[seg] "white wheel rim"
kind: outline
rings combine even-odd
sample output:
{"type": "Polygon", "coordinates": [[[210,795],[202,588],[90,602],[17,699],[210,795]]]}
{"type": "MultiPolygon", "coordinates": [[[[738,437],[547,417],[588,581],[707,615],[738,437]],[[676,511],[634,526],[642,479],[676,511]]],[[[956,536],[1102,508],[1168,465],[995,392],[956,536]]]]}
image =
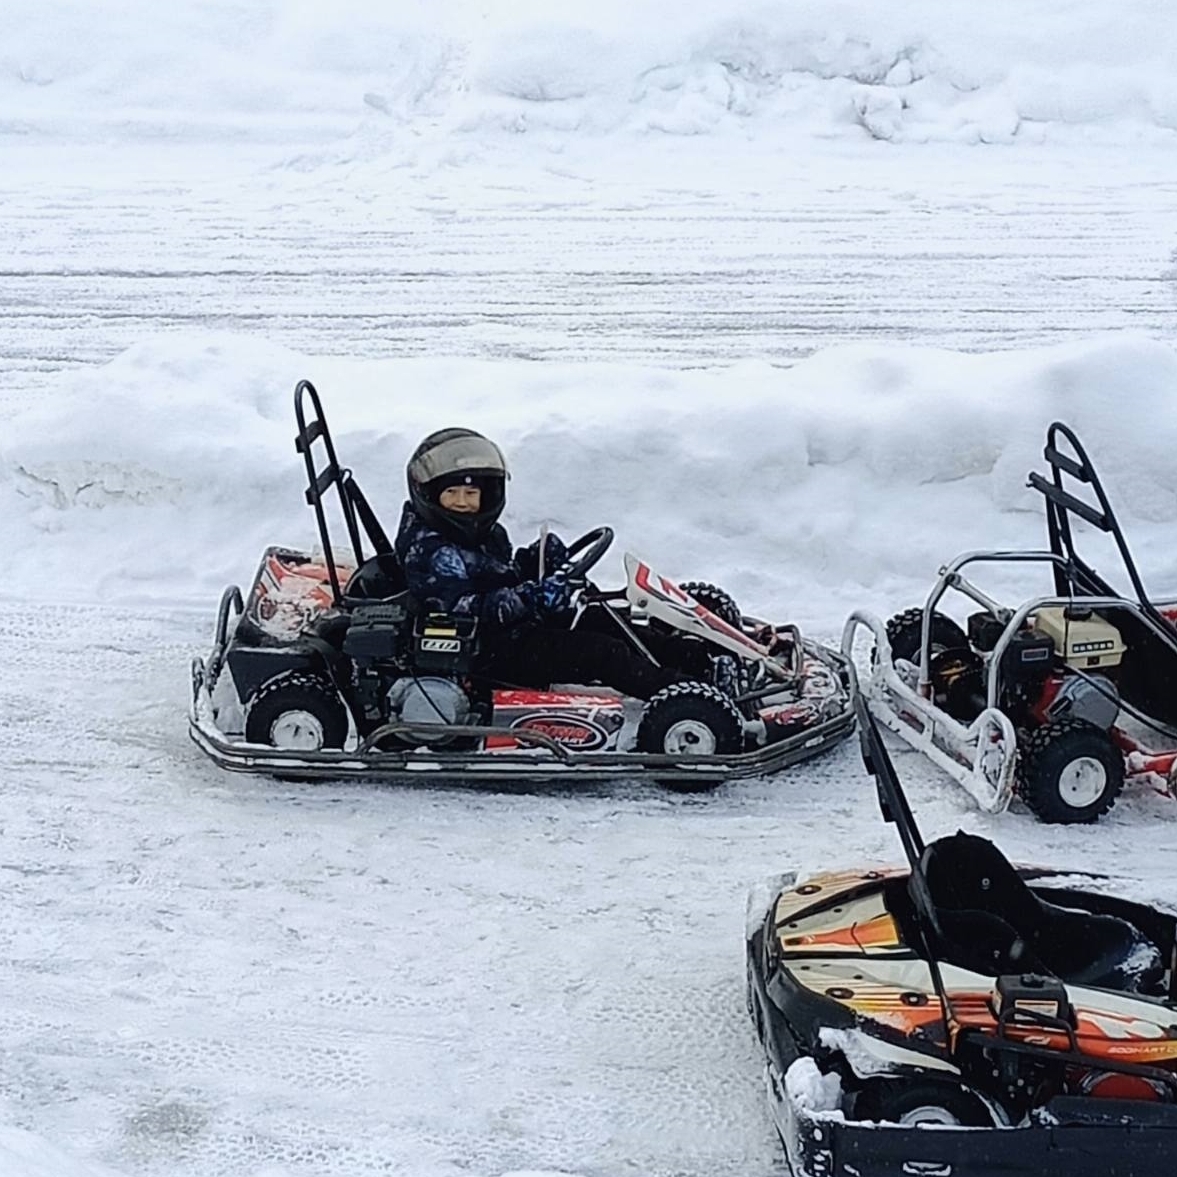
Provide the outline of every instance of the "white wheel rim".
{"type": "Polygon", "coordinates": [[[1090,757],[1079,757],[1067,764],[1059,776],[1058,788],[1061,799],[1070,806],[1078,809],[1085,808],[1099,801],[1107,786],[1107,772],[1105,766],[1097,759],[1090,757]]]}
{"type": "Polygon", "coordinates": [[[324,745],[324,730],[321,721],[313,714],[304,710],[292,710],[283,713],[275,720],[270,729],[270,742],[276,748],[293,751],[319,751],[324,745]]]}
{"type": "Polygon", "coordinates": [[[901,1125],[912,1126],[923,1124],[932,1124],[950,1126],[960,1126],[960,1120],[947,1109],[936,1105],[924,1105],[909,1110],[902,1115],[898,1121],[901,1125]]]}
{"type": "Polygon", "coordinates": [[[716,749],[716,737],[709,725],[697,720],[682,720],[672,725],[665,734],[663,745],[666,753],[674,755],[712,755],[716,749]]]}

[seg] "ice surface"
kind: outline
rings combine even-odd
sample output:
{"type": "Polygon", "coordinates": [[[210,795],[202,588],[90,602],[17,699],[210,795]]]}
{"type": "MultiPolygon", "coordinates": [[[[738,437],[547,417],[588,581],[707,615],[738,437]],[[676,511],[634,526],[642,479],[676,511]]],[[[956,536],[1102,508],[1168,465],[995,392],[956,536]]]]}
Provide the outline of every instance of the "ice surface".
{"type": "Polygon", "coordinates": [[[0,1126],[0,1171],[7,1177],[121,1177],[113,1169],[69,1155],[46,1141],[29,1132],[17,1128],[0,1126]]]}
{"type": "MultiPolygon", "coordinates": [[[[7,13],[0,55],[0,185],[7,244],[0,326],[0,501],[7,555],[0,622],[0,991],[0,1172],[25,1177],[338,1177],[641,1173],[746,1177],[781,1164],[743,1003],[741,902],[756,878],[901,858],[851,743],[790,776],[682,799],[624,781],[579,795],[287,784],[226,776],[199,759],[183,733],[189,657],[205,649],[220,588],[250,576],[264,545],[313,539],[292,438],[291,388],[304,375],[321,387],[341,451],[386,521],[396,516],[406,455],[423,432],[460,420],[502,441],[514,468],[507,521],[521,540],[546,519],[567,535],[607,522],[620,532],[601,581],[620,580],[620,549],[631,546],[668,573],[723,583],[750,611],[797,620],[809,635],[830,642],[853,605],[885,613],[921,600],[940,561],[966,547],[1042,543],[1042,514],[1023,484],[1054,416],[1075,424],[1103,474],[1150,585],[1173,592],[1175,322],[1174,29],[1168,3],[1055,0],[1033,6],[817,0],[786,5],[634,2],[444,3],[45,0],[7,13]]],[[[1133,875],[1131,896],[1173,902],[1173,803],[1135,786],[1098,827],[1040,827],[1019,810],[987,818],[917,755],[895,753],[927,838],[965,826],[1025,861],[1133,875]]],[[[1115,578],[1113,554],[1083,534],[1099,570],[1115,578]]]]}

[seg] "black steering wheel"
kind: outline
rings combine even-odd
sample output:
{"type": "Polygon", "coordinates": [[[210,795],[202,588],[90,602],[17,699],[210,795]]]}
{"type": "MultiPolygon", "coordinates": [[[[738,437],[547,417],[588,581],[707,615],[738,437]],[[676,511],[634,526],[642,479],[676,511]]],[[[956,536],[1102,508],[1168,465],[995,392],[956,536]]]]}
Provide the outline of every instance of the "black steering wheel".
{"type": "Polygon", "coordinates": [[[614,537],[613,529],[607,526],[592,529],[580,536],[568,546],[566,559],[556,571],[570,582],[582,581],[589,570],[597,564],[611,545],[614,537]]]}

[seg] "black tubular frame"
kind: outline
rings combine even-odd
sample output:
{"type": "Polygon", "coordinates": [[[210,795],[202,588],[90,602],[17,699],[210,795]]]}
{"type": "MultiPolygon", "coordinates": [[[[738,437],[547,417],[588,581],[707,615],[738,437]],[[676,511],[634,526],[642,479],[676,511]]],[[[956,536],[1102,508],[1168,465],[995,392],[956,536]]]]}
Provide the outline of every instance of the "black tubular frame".
{"type": "Polygon", "coordinates": [[[334,605],[340,606],[343,596],[324,505],[324,495],[335,486],[357,568],[365,561],[364,538],[377,556],[392,552],[391,544],[349,469],[340,466],[317,391],[310,381],[303,379],[297,383],[294,394],[294,405],[298,430],[295,440],[296,451],[304,456],[308,483],[305,495],[307,503],[313,507],[332,590],[334,605]],[[321,469],[317,469],[313,446],[320,439],[327,460],[321,469]],[[312,412],[308,420],[305,401],[309,398],[312,412]]]}
{"type": "Polygon", "coordinates": [[[1055,421],[1048,426],[1046,443],[1043,453],[1052,473],[1050,479],[1036,472],[1029,473],[1028,485],[1044,495],[1050,550],[1064,562],[1053,566],[1056,595],[1119,596],[1117,592],[1076,552],[1070,516],[1076,516],[1113,538],[1142,610],[1165,633],[1172,633],[1173,625],[1149,599],[1121,528],[1093,465],[1074,431],[1061,422],[1055,421]],[[1070,492],[1064,486],[1065,475],[1089,487],[1098,507],[1070,492]],[[1064,438],[1073,455],[1065,453],[1059,447],[1059,437],[1064,438]]]}
{"type": "Polygon", "coordinates": [[[861,694],[856,691],[854,695],[854,709],[858,725],[862,759],[867,773],[875,779],[878,801],[884,820],[896,826],[910,867],[910,889],[916,926],[934,990],[940,1003],[945,1043],[951,1042],[950,1025],[952,1010],[936,950],[936,937],[942,934],[940,925],[926,880],[925,865],[927,849],[896,770],[883,741],[876,721],[861,694]]]}

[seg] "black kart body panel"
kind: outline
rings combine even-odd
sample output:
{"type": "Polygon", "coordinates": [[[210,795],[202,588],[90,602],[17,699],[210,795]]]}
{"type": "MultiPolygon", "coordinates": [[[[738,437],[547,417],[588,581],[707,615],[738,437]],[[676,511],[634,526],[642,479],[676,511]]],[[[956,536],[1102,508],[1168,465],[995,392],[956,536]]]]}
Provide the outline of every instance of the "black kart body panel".
{"type": "MultiPolygon", "coordinates": [[[[1133,1177],[1165,1177],[1172,1172],[1177,1148],[1177,1105],[1118,1099],[1097,1099],[1060,1095],[1030,1112],[1024,1123],[1011,1127],[905,1126],[854,1120],[840,1110],[815,1108],[789,1082],[789,1070],[801,1061],[824,1069],[831,1060],[822,1043],[824,1030],[850,1028],[857,1020],[842,1005],[798,984],[788,968],[774,967],[766,951],[766,925],[753,930],[747,940],[748,1005],[764,1053],[765,1079],[771,1111],[795,1177],[990,1177],[1008,1174],[1102,1177],[1115,1173],[1133,1177]]],[[[1073,889],[1044,889],[1058,902],[1080,897],[1073,889]]],[[[1125,914],[1139,910],[1139,905],[1113,901],[1116,910],[1125,914]]]]}
{"type": "Polygon", "coordinates": [[[747,1004],[763,1054],[769,1104],[795,1177],[990,1177],[1003,1174],[1168,1177],[1177,1147],[1177,919],[1170,907],[1123,898],[1104,875],[1011,864],[990,841],[961,832],[925,844],[877,727],[857,697],[864,764],[875,779],[882,815],[896,826],[908,860],[904,867],[844,869],[780,878],[750,896],[746,934],[747,1004]]]}
{"type": "Polygon", "coordinates": [[[797,1177],[1002,1177],[1016,1174],[1037,1177],[1162,1177],[1173,1172],[1177,1133],[1177,1118],[1168,1107],[1163,1117],[1130,1101],[1102,1100],[1101,1117],[1092,1119],[1091,1101],[1072,1097],[1055,1100],[1041,1111],[1040,1122],[1012,1129],[932,1127],[909,1128],[841,1121],[784,1101],[779,1126],[787,1142],[789,1163],[797,1177]]]}

